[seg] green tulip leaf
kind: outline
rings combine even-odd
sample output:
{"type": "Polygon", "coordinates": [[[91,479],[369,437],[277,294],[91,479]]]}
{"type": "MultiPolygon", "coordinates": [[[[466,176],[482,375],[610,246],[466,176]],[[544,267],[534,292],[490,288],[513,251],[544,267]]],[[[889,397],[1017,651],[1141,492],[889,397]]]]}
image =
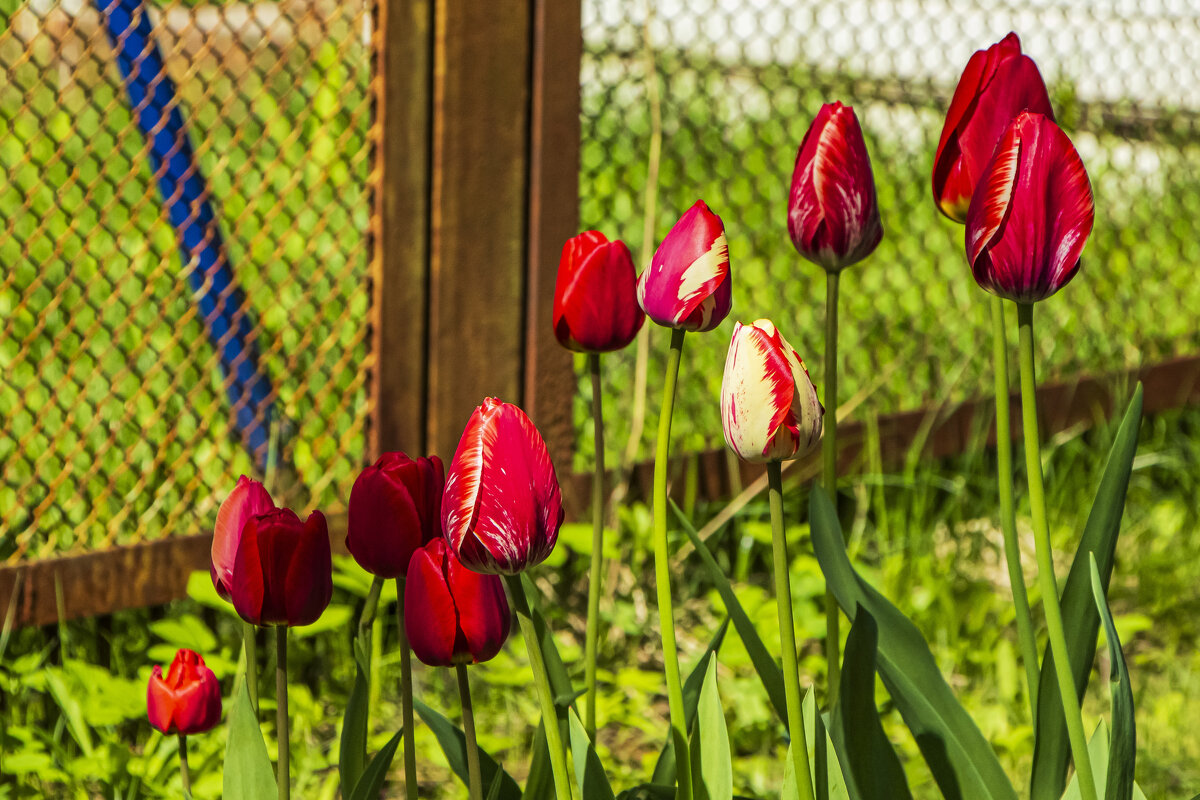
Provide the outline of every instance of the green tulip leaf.
{"type": "Polygon", "coordinates": [[[709,657],[689,741],[692,773],[693,795],[696,800],[731,800],[733,796],[732,757],[726,722],[717,687],[717,658],[714,652],[709,657]]]}
{"type": "Polygon", "coordinates": [[[1090,567],[1095,603],[1102,620],[1109,650],[1111,665],[1110,671],[1112,732],[1108,745],[1109,752],[1104,799],[1109,800],[1132,800],[1136,752],[1135,710],[1130,677],[1112,616],[1102,587],[1102,583],[1094,555],[1090,555],[1090,567]]]}
{"type": "MultiPolygon", "coordinates": [[[[810,772],[814,779],[816,800],[850,800],[849,790],[844,777],[823,716],[816,709],[815,690],[810,688],[806,694],[802,704],[802,712],[810,758],[810,772]]],[[[794,787],[795,779],[789,754],[788,760],[785,765],[784,786],[788,787],[788,776],[790,775],[794,787]]],[[[786,800],[790,797],[786,792],[781,796],[786,800]]]]}
{"type": "Polygon", "coordinates": [[[403,730],[395,733],[384,746],[376,754],[366,766],[355,786],[349,800],[374,800],[380,796],[392,761],[402,737],[403,730]]]}
{"type": "Polygon", "coordinates": [[[366,763],[366,744],[368,724],[368,679],[364,673],[363,665],[356,662],[356,675],[345,711],[340,742],[339,765],[340,780],[343,787],[356,787],[361,777],[366,763]]]}
{"type": "Polygon", "coordinates": [[[549,753],[545,737],[545,730],[543,722],[539,718],[532,745],[532,755],[524,792],[522,796],[523,800],[553,800],[555,793],[552,769],[549,759],[549,753]]]}
{"type": "MultiPolygon", "coordinates": [[[[468,772],[465,735],[460,729],[439,713],[420,700],[414,698],[414,709],[434,734],[452,770],[466,786],[468,779],[468,772]]],[[[500,800],[519,800],[522,795],[519,785],[500,766],[488,753],[480,748],[479,753],[481,778],[483,785],[489,785],[499,778],[502,782],[500,800]]]]}
{"type": "Polygon", "coordinates": [[[274,770],[260,729],[243,682],[238,689],[229,718],[229,726],[223,774],[223,797],[229,800],[259,800],[276,796],[278,791],[274,770]]]}
{"type": "MultiPolygon", "coordinates": [[[[1088,749],[1093,769],[1097,775],[1107,772],[1109,760],[1109,745],[1110,735],[1109,730],[1105,722],[1101,720],[1096,727],[1088,743],[1088,749]]],[[[1081,800],[1081,794],[1078,783],[1078,774],[1073,774],[1061,800],[1081,800]]],[[[1104,800],[1103,786],[1097,786],[1097,797],[1104,800]]]]}
{"type": "Polygon", "coordinates": [[[587,734],[576,713],[572,709],[569,713],[570,739],[570,748],[573,758],[577,782],[581,789],[583,800],[614,800],[614,794],[603,767],[587,734]]]}

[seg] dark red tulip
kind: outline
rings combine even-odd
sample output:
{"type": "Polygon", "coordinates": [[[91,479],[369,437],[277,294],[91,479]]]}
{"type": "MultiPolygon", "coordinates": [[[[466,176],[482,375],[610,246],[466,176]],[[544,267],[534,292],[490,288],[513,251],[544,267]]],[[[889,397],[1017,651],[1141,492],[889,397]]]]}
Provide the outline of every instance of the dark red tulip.
{"type": "Polygon", "coordinates": [[[243,475],[239,479],[234,489],[221,505],[217,516],[211,550],[210,573],[214,586],[221,597],[226,600],[230,599],[230,580],[243,526],[248,519],[276,508],[272,499],[262,483],[250,479],[243,475]]]}
{"type": "Polygon", "coordinates": [[[412,554],[430,540],[441,535],[441,498],[445,480],[443,462],[436,456],[413,459],[401,452],[387,452],[361,473],[353,485],[349,500],[346,547],[360,566],[368,572],[383,578],[395,578],[405,575],[412,554]]]}
{"type": "Polygon", "coordinates": [[[164,734],[182,734],[187,735],[205,732],[215,727],[220,721],[222,701],[220,687],[214,673],[206,666],[201,656],[189,649],[179,649],[164,678],[160,665],[154,665],[147,691],[147,712],[150,723],[164,734]]]}
{"type": "Polygon", "coordinates": [[[431,666],[449,666],[484,662],[491,659],[499,652],[509,633],[510,613],[501,578],[497,575],[486,575],[466,569],[442,539],[435,539],[415,553],[409,565],[404,594],[404,621],[406,633],[413,652],[422,662],[431,666]]]}
{"type": "Polygon", "coordinates": [[[881,240],[882,233],[872,169],[859,123],[852,107],[837,102],[823,105],[799,147],[792,179],[788,208],[788,228],[793,244],[802,256],[830,271],[838,271],[861,260],[874,251],[881,240]]]}
{"type": "Polygon", "coordinates": [[[952,220],[963,223],[977,183],[1010,121],[1021,112],[1027,110],[1054,118],[1046,86],[1035,63],[1022,53],[1019,39],[1015,33],[1009,33],[1004,39],[985,50],[976,51],[969,60],[954,93],[938,145],[932,176],[933,193],[939,209],[952,220]]]}
{"type": "Polygon", "coordinates": [[[622,349],[631,342],[643,325],[645,317],[637,302],[636,291],[637,276],[628,247],[620,240],[609,241],[600,231],[586,231],[568,240],[564,245],[557,275],[553,313],[553,322],[556,338],[566,348],[581,352],[607,352],[622,349]]]}
{"type": "Polygon", "coordinates": [[[543,438],[523,411],[516,406],[489,397],[471,414],[449,469],[442,507],[442,524],[447,543],[464,565],[478,573],[514,574],[543,561],[553,549],[563,517],[559,484],[543,438]]]}
{"type": "Polygon", "coordinates": [[[702,200],[698,200],[674,226],[660,245],[649,265],[642,273],[637,284],[638,302],[649,318],[661,326],[692,331],[709,331],[724,321],[731,308],[731,279],[726,237],[722,221],[702,200]]]}
{"type": "Polygon", "coordinates": [[[332,597],[332,563],[326,520],[319,510],[312,512],[304,523],[291,509],[276,509],[249,519],[244,527],[233,570],[231,590],[235,609],[244,620],[259,625],[303,626],[316,622],[332,597]]]}
{"type": "Polygon", "coordinates": [[[1071,141],[1052,120],[1037,113],[1023,112],[1014,119],[1000,141],[991,162],[985,168],[969,208],[966,221],[966,253],[976,281],[989,292],[1022,303],[1032,303],[1052,295],[1070,281],[1079,268],[1081,252],[1094,224],[1093,198],[1086,170],[1071,141]]]}

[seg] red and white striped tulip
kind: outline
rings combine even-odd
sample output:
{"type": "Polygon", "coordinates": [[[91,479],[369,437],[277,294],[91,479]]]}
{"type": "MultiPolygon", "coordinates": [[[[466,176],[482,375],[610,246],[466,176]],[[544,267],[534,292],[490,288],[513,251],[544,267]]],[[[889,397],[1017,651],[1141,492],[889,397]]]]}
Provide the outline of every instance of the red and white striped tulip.
{"type": "Polygon", "coordinates": [[[231,580],[236,555],[245,523],[252,518],[274,509],[275,505],[264,485],[243,475],[239,478],[235,487],[219,508],[216,521],[211,549],[210,576],[218,594],[225,600],[231,600],[231,580]]]}
{"type": "Polygon", "coordinates": [[[619,350],[631,343],[644,324],[645,316],[638,304],[636,294],[637,275],[629,249],[621,240],[609,241],[605,235],[597,231],[585,231],[570,239],[564,244],[557,275],[552,319],[556,337],[561,345],[573,351],[597,353],[619,350]]]}
{"type": "Polygon", "coordinates": [[[650,264],[642,273],[637,283],[637,297],[640,305],[650,319],[664,327],[701,332],[711,330],[723,321],[731,309],[731,282],[727,243],[722,220],[701,200],[697,200],[670,231],[658,248],[650,264]]]}
{"type": "Polygon", "coordinates": [[[977,183],[999,140],[1014,117],[1026,110],[1054,118],[1046,86],[1034,61],[1022,53],[1019,39],[1015,33],[1009,33],[1004,39],[988,48],[974,53],[968,62],[954,93],[941,134],[933,167],[932,184],[935,201],[944,215],[957,222],[965,222],[968,208],[977,183]]]}
{"type": "Polygon", "coordinates": [[[721,391],[721,412],[726,442],[739,457],[750,462],[780,461],[803,457],[817,447],[822,435],[824,410],[801,358],[768,319],[761,319],[749,325],[736,323],[727,357],[721,391]]]}
{"type": "Polygon", "coordinates": [[[1032,303],[1050,296],[1069,282],[1079,269],[1081,254],[1094,223],[1094,205],[1088,175],[1070,139],[1052,120],[1040,114],[1023,112],[1012,121],[983,172],[968,211],[966,222],[966,254],[976,280],[988,292],[1021,303],[1032,303]]]}
{"type": "Polygon", "coordinates": [[[862,260],[874,250],[883,237],[872,170],[859,122],[852,107],[836,102],[823,106],[807,132],[799,148],[793,174],[788,207],[788,228],[793,244],[802,256],[833,273],[862,260]]]}
{"type": "Polygon", "coordinates": [[[517,406],[488,397],[470,417],[449,468],[442,503],[442,529],[448,544],[465,567],[480,573],[515,574],[544,560],[554,548],[563,519],[560,487],[545,442],[527,415],[517,406]]]}

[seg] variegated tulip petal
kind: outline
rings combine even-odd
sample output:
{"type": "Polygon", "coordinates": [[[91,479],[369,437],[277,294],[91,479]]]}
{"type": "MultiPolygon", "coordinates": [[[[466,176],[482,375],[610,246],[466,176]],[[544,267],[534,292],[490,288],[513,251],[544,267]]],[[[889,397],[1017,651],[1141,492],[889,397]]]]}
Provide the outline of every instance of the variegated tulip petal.
{"type": "Polygon", "coordinates": [[[637,286],[638,302],[649,317],[660,325],[694,331],[707,331],[717,326],[728,313],[731,305],[731,288],[727,242],[722,221],[701,201],[697,201],[672,229],[660,245],[650,264],[639,278],[637,286]]]}

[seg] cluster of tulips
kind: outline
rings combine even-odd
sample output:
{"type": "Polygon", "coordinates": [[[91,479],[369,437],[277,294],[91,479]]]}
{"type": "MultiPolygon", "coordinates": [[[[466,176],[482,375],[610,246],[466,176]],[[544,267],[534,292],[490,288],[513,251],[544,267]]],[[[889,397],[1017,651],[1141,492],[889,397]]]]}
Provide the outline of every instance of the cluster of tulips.
{"type": "MultiPolygon", "coordinates": [[[[489,398],[471,415],[447,473],[439,458],[387,453],[361,473],[350,492],[347,549],[374,578],[359,635],[368,636],[384,579],[398,581],[406,793],[417,797],[410,650],[426,664],[456,668],[459,677],[470,797],[508,796],[502,769],[483,785],[465,666],[492,659],[510,633],[510,595],[528,651],[544,721],[545,746],[557,800],[573,796],[564,734],[584,797],[614,797],[595,753],[597,644],[604,529],[604,464],[599,354],[626,347],[639,335],[646,317],[671,331],[653,483],[653,556],[670,729],[665,750],[673,764],[627,796],[732,798],[723,720],[697,714],[697,703],[714,702],[715,671],[700,671],[704,690],[685,692],[676,649],[668,533],[667,465],[673,402],[685,334],[715,329],[731,312],[733,291],[723,220],[700,200],[673,226],[639,277],[626,244],[592,230],[573,237],[563,248],[551,323],[563,346],[587,354],[595,418],[594,542],[590,572],[582,712],[576,717],[576,694],[552,689],[535,600],[519,576],[551,553],[563,516],[558,482],[541,435],[519,407],[489,398]]],[[[837,404],[837,301],[839,272],[871,255],[883,236],[871,165],[858,121],[852,107],[833,102],[821,108],[799,147],[787,209],[787,229],[799,255],[825,269],[827,285],[824,405],[798,353],[769,318],[734,326],[719,400],[726,443],[740,458],[766,464],[773,531],[773,562],[783,663],[755,663],[790,740],[785,798],[909,798],[901,766],[878,721],[873,684],[878,670],[946,797],[1015,799],[1016,795],[985,740],[953,697],[914,625],[853,572],[830,499],[837,480],[836,412],[837,404]],[[782,462],[807,456],[823,443],[823,476],[811,494],[813,548],[827,578],[824,716],[804,696],[797,661],[782,502],[782,462]],[[853,622],[841,655],[841,614],[853,622]]],[[[933,195],[944,215],[965,225],[965,257],[978,284],[993,296],[1000,511],[1030,704],[1039,739],[1031,791],[1034,800],[1058,800],[1073,759],[1080,798],[1131,798],[1133,719],[1115,706],[1106,782],[1097,783],[1079,710],[1101,619],[1124,670],[1104,599],[1109,573],[1140,410],[1140,391],[1126,419],[1089,526],[1062,598],[1072,623],[1066,626],[1053,567],[1039,456],[1032,334],[1032,309],[1075,276],[1093,221],[1092,193],[1080,156],[1055,121],[1042,77],[1012,34],[971,58],[954,95],[933,163],[933,195]],[[1004,301],[1016,304],[1028,489],[1049,652],[1041,662],[1016,538],[1004,301]]],[[[276,627],[278,652],[278,796],[287,797],[286,628],[315,621],[331,598],[331,558],[325,519],[316,511],[305,520],[275,505],[263,485],[243,477],[219,509],[212,550],[212,582],[247,624],[276,627]]],[[[220,690],[197,654],[182,650],[164,680],[157,668],[149,690],[150,720],[162,731],[189,735],[218,723],[220,690]]],[[[375,797],[397,743],[394,739],[379,768],[343,766],[343,797],[375,797]]],[[[247,688],[251,708],[257,685],[252,635],[247,634],[247,688]]],[[[733,619],[748,648],[758,637],[743,614],[733,619]]],[[[356,643],[360,675],[370,670],[369,647],[356,643]]],[[[367,724],[348,712],[345,727],[367,724]]]]}

